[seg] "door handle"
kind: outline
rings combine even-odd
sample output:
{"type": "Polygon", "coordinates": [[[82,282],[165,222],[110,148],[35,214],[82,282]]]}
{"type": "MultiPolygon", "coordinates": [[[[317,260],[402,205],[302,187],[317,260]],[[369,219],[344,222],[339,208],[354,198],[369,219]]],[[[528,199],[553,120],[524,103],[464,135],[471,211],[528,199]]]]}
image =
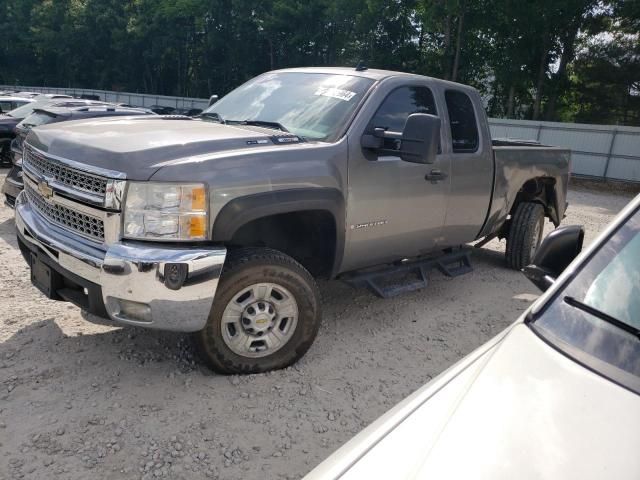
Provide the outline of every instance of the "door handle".
{"type": "Polygon", "coordinates": [[[432,182],[430,183],[436,183],[443,180],[447,178],[447,174],[438,169],[434,169],[425,175],[425,180],[430,181],[432,182]]]}

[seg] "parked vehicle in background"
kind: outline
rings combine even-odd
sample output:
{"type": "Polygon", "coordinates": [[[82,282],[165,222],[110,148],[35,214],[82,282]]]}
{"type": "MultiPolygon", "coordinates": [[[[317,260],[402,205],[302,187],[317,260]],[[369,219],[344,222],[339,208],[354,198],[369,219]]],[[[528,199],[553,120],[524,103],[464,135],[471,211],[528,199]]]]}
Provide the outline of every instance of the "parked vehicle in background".
{"type": "Polygon", "coordinates": [[[617,479],[636,480],[640,477],[640,347],[640,201],[639,195],[581,256],[568,266],[582,246],[582,229],[574,227],[563,227],[553,232],[543,243],[528,274],[535,284],[549,289],[516,323],[417,391],[356,436],[306,476],[304,480],[405,479],[566,479],[584,480],[617,479]]]}
{"type": "Polygon", "coordinates": [[[153,105],[149,107],[147,107],[155,113],[161,115],[170,115],[175,114],[176,110],[176,108],[171,107],[167,106],[157,105],[153,105]]]}
{"type": "Polygon", "coordinates": [[[195,117],[201,114],[203,110],[198,108],[178,108],[172,113],[174,114],[183,115],[191,117],[195,117]]]}
{"type": "Polygon", "coordinates": [[[15,136],[15,129],[16,125],[38,108],[50,105],[65,106],[80,106],[95,103],[87,100],[74,99],[68,96],[64,95],[59,96],[55,95],[39,95],[31,102],[23,105],[0,116],[0,166],[5,167],[10,167],[12,163],[12,157],[10,144],[15,136]]]}
{"type": "Polygon", "coordinates": [[[12,94],[12,95],[21,97],[26,98],[33,98],[43,94],[39,93],[41,92],[20,91],[15,90],[12,94]]]}
{"type": "Polygon", "coordinates": [[[34,100],[30,98],[21,97],[13,96],[0,96],[0,115],[4,114],[21,106],[25,104],[33,102],[34,100]]]}
{"type": "Polygon", "coordinates": [[[224,374],[258,372],[288,366],[301,357],[312,344],[321,322],[320,299],[314,277],[334,278],[361,269],[448,255],[463,243],[499,236],[507,239],[507,264],[516,269],[528,264],[540,243],[545,217],[558,226],[565,213],[570,151],[536,144],[501,141],[493,146],[480,95],[471,87],[421,76],[378,70],[335,68],[309,68],[269,72],[246,83],[206,109],[197,120],[186,117],[152,117],[45,125],[30,132],[25,142],[23,163],[25,188],[16,201],[17,239],[31,268],[33,282],[50,298],[72,302],[86,310],[119,323],[195,333],[207,363],[224,374]]]}
{"type": "MultiPolygon", "coordinates": [[[[71,99],[75,97],[69,95],[63,94],[47,94],[36,92],[31,92],[33,96],[33,98],[37,100],[46,99],[54,100],[57,99],[71,99]]],[[[24,92],[25,94],[30,92],[24,92]]]]}
{"type": "Polygon", "coordinates": [[[2,191],[5,196],[5,203],[12,208],[18,195],[22,191],[23,187],[22,159],[23,143],[27,135],[32,128],[48,124],[74,120],[82,120],[98,118],[149,115],[156,115],[148,109],[127,108],[105,103],[89,101],[79,106],[60,106],[56,104],[49,107],[45,106],[37,109],[18,124],[15,128],[15,137],[11,143],[12,162],[13,166],[6,176],[2,191]]]}

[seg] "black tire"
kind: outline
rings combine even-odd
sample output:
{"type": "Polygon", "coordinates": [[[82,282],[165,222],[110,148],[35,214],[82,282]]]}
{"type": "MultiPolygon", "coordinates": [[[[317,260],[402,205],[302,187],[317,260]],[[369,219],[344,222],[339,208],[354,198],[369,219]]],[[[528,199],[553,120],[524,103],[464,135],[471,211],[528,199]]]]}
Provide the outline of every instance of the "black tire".
{"type": "Polygon", "coordinates": [[[287,367],[299,360],[308,350],[316,337],[321,321],[320,295],[314,279],[306,269],[292,258],[278,251],[264,248],[253,248],[231,251],[228,255],[208,320],[203,330],[196,333],[196,341],[204,361],[214,371],[224,374],[241,374],[258,373],[287,367]],[[271,354],[257,358],[241,355],[231,349],[223,337],[222,317],[225,310],[240,292],[254,284],[268,283],[279,285],[291,293],[297,304],[298,315],[294,330],[286,343],[271,354]]]}
{"type": "Polygon", "coordinates": [[[512,219],[507,239],[506,254],[507,265],[513,269],[520,270],[530,264],[541,242],[545,216],[543,207],[539,204],[531,202],[522,202],[517,207],[512,219]]]}
{"type": "Polygon", "coordinates": [[[12,156],[10,146],[10,141],[0,142],[0,167],[12,167],[12,156]]]}

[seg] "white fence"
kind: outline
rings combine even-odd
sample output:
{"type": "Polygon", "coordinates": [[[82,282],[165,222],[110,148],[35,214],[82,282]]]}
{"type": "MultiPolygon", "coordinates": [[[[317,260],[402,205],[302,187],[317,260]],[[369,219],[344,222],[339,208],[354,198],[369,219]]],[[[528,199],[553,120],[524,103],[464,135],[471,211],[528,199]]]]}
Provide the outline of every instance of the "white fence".
{"type": "Polygon", "coordinates": [[[535,140],[547,145],[566,147],[572,149],[572,174],[604,179],[610,179],[640,182],[640,128],[634,127],[528,121],[519,120],[489,119],[492,138],[509,138],[535,140]]]}
{"type": "MultiPolygon", "coordinates": [[[[543,144],[570,148],[572,152],[572,174],[604,179],[613,179],[640,182],[640,128],[632,127],[512,120],[491,118],[489,122],[493,138],[509,138],[539,141],[543,144]]],[[[46,93],[62,93],[76,96],[87,95],[95,95],[104,101],[148,107],[152,105],[170,106],[177,108],[207,108],[209,99],[165,96],[87,89],[15,86],[0,86],[0,89],[16,89],[24,91],[36,91],[46,93]]]]}

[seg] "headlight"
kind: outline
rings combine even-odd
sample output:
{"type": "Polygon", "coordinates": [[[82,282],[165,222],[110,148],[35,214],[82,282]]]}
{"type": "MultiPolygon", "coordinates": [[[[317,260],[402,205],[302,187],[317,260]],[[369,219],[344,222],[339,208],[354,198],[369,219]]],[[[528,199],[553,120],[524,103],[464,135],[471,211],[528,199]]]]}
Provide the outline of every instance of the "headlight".
{"type": "Polygon", "coordinates": [[[20,141],[19,137],[15,137],[17,138],[13,139],[10,146],[11,152],[12,163],[16,166],[22,167],[23,148],[20,141]]]}
{"type": "Polygon", "coordinates": [[[206,187],[202,184],[182,184],[143,182],[129,182],[124,211],[124,221],[123,230],[125,238],[133,239],[182,240],[203,240],[208,238],[208,208],[206,187]]]}

